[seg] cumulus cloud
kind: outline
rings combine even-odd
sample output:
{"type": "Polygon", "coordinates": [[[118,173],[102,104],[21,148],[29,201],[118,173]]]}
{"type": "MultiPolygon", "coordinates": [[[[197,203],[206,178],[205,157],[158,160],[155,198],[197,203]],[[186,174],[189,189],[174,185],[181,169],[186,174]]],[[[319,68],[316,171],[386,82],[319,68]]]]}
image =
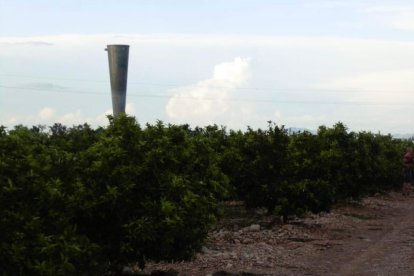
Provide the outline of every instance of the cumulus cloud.
{"type": "MultiPolygon", "coordinates": [[[[67,113],[60,116],[56,116],[56,121],[68,126],[86,123],[99,126],[107,125],[108,121],[107,116],[112,115],[112,111],[113,110],[109,109],[99,114],[94,116],[87,116],[80,110],[75,110],[77,111],[67,113]]],[[[127,102],[125,110],[126,114],[131,115],[135,115],[135,111],[134,104],[127,102]]]]}
{"type": "Polygon", "coordinates": [[[90,121],[90,119],[83,116],[80,110],[76,110],[75,112],[67,113],[62,116],[60,116],[59,121],[61,123],[65,125],[71,125],[80,124],[87,121],[90,121]]]}
{"type": "MultiPolygon", "coordinates": [[[[125,109],[126,114],[131,115],[135,115],[135,105],[132,103],[127,103],[125,109]]],[[[111,113],[112,113],[112,111],[108,111],[111,113]]]]}
{"type": "Polygon", "coordinates": [[[183,123],[192,123],[205,124],[214,123],[217,118],[230,111],[231,104],[229,100],[239,88],[243,87],[248,81],[250,76],[249,67],[250,58],[246,58],[236,57],[233,61],[220,63],[214,67],[212,77],[206,80],[200,81],[193,85],[178,88],[173,90],[173,95],[168,102],[165,109],[167,114],[170,119],[183,123]]]}
{"type": "Polygon", "coordinates": [[[48,120],[53,118],[55,114],[55,112],[52,108],[46,107],[42,109],[41,109],[38,114],[38,117],[42,120],[48,120]]]}

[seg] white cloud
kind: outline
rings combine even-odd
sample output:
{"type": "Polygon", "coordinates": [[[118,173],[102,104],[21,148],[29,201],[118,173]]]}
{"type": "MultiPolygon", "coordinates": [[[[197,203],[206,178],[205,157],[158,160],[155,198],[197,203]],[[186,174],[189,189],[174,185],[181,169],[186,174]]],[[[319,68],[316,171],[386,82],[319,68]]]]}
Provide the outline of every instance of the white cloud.
{"type": "Polygon", "coordinates": [[[364,9],[361,11],[370,14],[377,14],[382,16],[382,20],[386,23],[385,24],[395,29],[409,31],[414,31],[414,5],[379,5],[377,6],[371,6],[364,9]]]}
{"type": "Polygon", "coordinates": [[[410,8],[403,6],[373,6],[363,9],[363,12],[368,13],[394,13],[405,12],[408,10],[410,10],[410,8]]]}
{"type": "Polygon", "coordinates": [[[324,123],[325,121],[326,123],[327,117],[324,115],[322,115],[318,116],[306,114],[306,115],[297,116],[287,117],[286,119],[287,125],[299,126],[306,125],[304,126],[315,125],[319,125],[324,123]]]}
{"type": "Polygon", "coordinates": [[[68,88],[68,87],[60,85],[54,83],[44,82],[38,82],[34,83],[26,83],[19,86],[17,87],[22,88],[23,88],[39,90],[53,90],[51,91],[60,90],[67,90],[68,88]]]}
{"type": "Polygon", "coordinates": [[[331,119],[333,118],[329,118],[325,115],[320,115],[304,114],[295,116],[289,115],[284,115],[279,111],[274,111],[272,121],[280,125],[284,125],[290,127],[294,127],[305,128],[303,127],[315,130],[318,126],[325,124],[331,124],[336,123],[331,119]]]}
{"type": "MultiPolygon", "coordinates": [[[[108,124],[107,116],[112,114],[111,108],[95,116],[86,116],[81,110],[60,114],[54,109],[49,107],[44,107],[35,114],[25,115],[17,114],[7,115],[3,116],[2,124],[9,127],[13,127],[18,124],[21,124],[29,126],[36,125],[51,125],[55,123],[61,123],[67,126],[77,125],[86,123],[90,124],[94,126],[103,126],[108,124]]],[[[133,116],[135,113],[134,103],[126,103],[126,113],[133,116]]]]}
{"type": "Polygon", "coordinates": [[[88,118],[84,118],[80,110],[77,110],[77,111],[65,114],[58,119],[60,123],[70,126],[73,125],[80,124],[88,120],[88,118]]]}
{"type": "Polygon", "coordinates": [[[112,110],[110,109],[107,110],[98,115],[94,118],[94,122],[90,124],[92,124],[102,126],[106,125],[108,124],[108,120],[107,116],[110,115],[112,115],[112,110]]]}
{"type": "Polygon", "coordinates": [[[303,6],[309,8],[315,8],[322,9],[320,8],[327,9],[344,8],[351,7],[357,7],[361,6],[361,5],[360,1],[353,1],[349,0],[345,1],[331,0],[326,0],[318,1],[315,0],[311,1],[303,1],[303,6]]]}
{"type": "Polygon", "coordinates": [[[391,21],[391,26],[392,26],[397,29],[409,31],[414,31],[414,11],[407,11],[398,13],[395,16],[394,15],[391,21]]]}
{"type": "Polygon", "coordinates": [[[373,72],[351,76],[334,79],[327,83],[320,85],[321,88],[342,91],[342,98],[350,101],[365,102],[373,104],[395,104],[414,103],[414,95],[412,92],[414,89],[414,69],[409,70],[397,70],[391,71],[373,72]]]}
{"type": "MultiPolygon", "coordinates": [[[[251,46],[280,47],[291,46],[303,48],[312,48],[316,47],[325,49],[334,44],[361,44],[362,41],[371,44],[382,42],[393,42],[386,40],[364,39],[360,38],[329,36],[266,36],[256,35],[252,36],[226,35],[179,34],[126,34],[122,35],[104,34],[92,34],[88,35],[74,34],[68,35],[64,35],[33,37],[0,37],[0,48],[2,48],[2,54],[10,52],[21,53],[20,49],[16,49],[12,47],[4,47],[7,45],[15,43],[30,45],[30,42],[34,39],[44,40],[47,43],[54,45],[43,50],[50,55],[51,51],[58,49],[65,51],[80,49],[84,50],[85,48],[97,50],[103,50],[107,44],[111,44],[122,43],[131,45],[130,51],[143,45],[150,46],[156,45],[181,46],[189,46],[194,47],[198,46],[205,47],[209,47],[238,46],[242,45],[251,46]]],[[[33,51],[41,51],[37,48],[33,47],[33,51]]]]}
{"type": "MultiPolygon", "coordinates": [[[[110,109],[106,110],[106,111],[94,116],[85,116],[81,110],[77,110],[74,112],[67,113],[61,116],[57,116],[56,120],[61,123],[68,126],[82,124],[86,122],[86,123],[97,126],[101,126],[106,125],[108,124],[108,120],[107,116],[112,115],[112,111],[113,110],[110,109]]],[[[135,115],[135,111],[134,104],[132,103],[127,103],[126,106],[125,110],[128,115],[135,115]]]]}
{"type": "Polygon", "coordinates": [[[55,114],[55,111],[51,108],[46,107],[44,108],[43,109],[39,111],[38,115],[41,120],[48,120],[53,118],[55,114]]]}
{"type": "MultiPolygon", "coordinates": [[[[132,115],[135,115],[135,107],[133,103],[127,103],[125,109],[126,114],[134,116],[132,115]]],[[[110,111],[111,113],[113,112],[111,111],[110,111]]]]}
{"type": "MultiPolygon", "coordinates": [[[[109,93],[109,81],[98,82],[108,77],[105,45],[113,43],[126,43],[131,45],[128,91],[135,94],[165,95],[172,84],[180,84],[180,88],[170,91],[171,98],[166,105],[163,97],[129,98],[136,101],[127,105],[127,114],[138,114],[143,123],[159,119],[173,122],[202,124],[215,123],[226,125],[230,128],[250,126],[266,126],[266,121],[273,120],[273,110],[278,109],[283,115],[283,125],[302,127],[307,122],[335,118],[351,118],[351,113],[356,114],[352,120],[357,119],[370,127],[378,129],[388,128],[406,114],[399,111],[378,120],[377,106],[364,106],[363,113],[356,113],[351,105],[300,104],[306,101],[329,102],[368,101],[372,103],[404,102],[411,97],[397,91],[413,91],[413,78],[414,43],[404,38],[397,40],[363,39],[346,37],[296,36],[241,36],[156,34],[152,35],[129,34],[118,36],[110,34],[96,35],[70,35],[39,37],[0,37],[0,59],[5,61],[5,74],[36,77],[30,81],[24,78],[5,78],[10,86],[45,89],[41,91],[4,89],[1,93],[8,93],[1,102],[1,123],[8,121],[26,124],[52,123],[64,120],[71,123],[108,124],[104,111],[110,104],[110,98],[94,95],[105,90],[109,93]],[[93,101],[93,108],[88,109],[84,100],[80,101],[79,92],[75,97],[71,91],[91,92],[81,96],[93,101]],[[49,47],[30,47],[30,41],[43,41],[54,45],[49,47]],[[10,41],[27,45],[24,52],[20,47],[6,46],[10,41]],[[53,109],[55,113],[40,112],[45,105],[53,109]],[[254,64],[243,58],[232,60],[236,56],[251,57],[254,64]],[[239,98],[252,99],[252,101],[232,101],[239,98]],[[64,93],[43,93],[65,89],[64,93]],[[343,90],[355,90],[360,92],[340,92],[343,90]],[[207,69],[214,67],[210,76],[207,69]],[[144,82],[157,84],[144,86],[144,82]],[[248,78],[251,71],[255,78],[248,78]],[[96,78],[97,82],[87,82],[96,78]],[[184,82],[191,85],[181,86],[184,82]],[[226,60],[231,62],[219,63],[226,60]]],[[[388,7],[378,7],[371,12],[382,13],[387,20],[404,11],[388,7]]],[[[6,85],[2,78],[2,85],[6,85]]]]}
{"type": "Polygon", "coordinates": [[[0,46],[9,46],[13,47],[18,46],[53,46],[53,43],[46,42],[42,41],[22,41],[18,42],[0,42],[0,46]]]}
{"type": "Polygon", "coordinates": [[[248,69],[249,69],[249,58],[244,58],[236,57],[233,62],[226,62],[216,65],[213,72],[213,78],[204,82],[213,88],[215,84],[218,86],[222,85],[229,88],[235,88],[240,87],[246,83],[248,79],[249,75],[248,69]]]}
{"type": "Polygon", "coordinates": [[[166,106],[166,112],[170,119],[179,122],[203,124],[215,123],[217,118],[228,112],[232,113],[230,109],[231,104],[229,101],[237,90],[247,83],[250,75],[249,68],[249,59],[238,57],[231,62],[226,62],[216,65],[214,68],[212,77],[206,80],[201,81],[193,85],[179,88],[173,90],[174,95],[171,97],[166,106]]]}

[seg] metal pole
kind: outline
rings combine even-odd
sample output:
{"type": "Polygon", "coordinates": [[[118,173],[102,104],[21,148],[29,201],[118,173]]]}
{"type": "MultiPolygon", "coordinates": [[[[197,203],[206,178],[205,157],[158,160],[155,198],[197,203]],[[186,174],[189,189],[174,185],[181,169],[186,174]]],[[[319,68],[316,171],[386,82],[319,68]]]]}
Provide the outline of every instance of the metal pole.
{"type": "Polygon", "coordinates": [[[108,56],[110,77],[112,99],[113,115],[116,116],[120,113],[125,113],[126,99],[127,81],[128,65],[129,49],[129,45],[107,45],[106,51],[108,52],[108,56]]]}

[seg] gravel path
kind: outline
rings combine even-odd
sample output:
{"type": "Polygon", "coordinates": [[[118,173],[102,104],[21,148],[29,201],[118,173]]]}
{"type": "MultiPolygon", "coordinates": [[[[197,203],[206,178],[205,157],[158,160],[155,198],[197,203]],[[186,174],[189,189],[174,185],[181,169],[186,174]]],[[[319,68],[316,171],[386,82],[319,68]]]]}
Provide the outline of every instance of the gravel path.
{"type": "Polygon", "coordinates": [[[358,228],[348,231],[348,236],[343,239],[343,243],[340,246],[334,247],[317,256],[314,260],[310,259],[313,265],[309,265],[309,269],[304,271],[309,275],[414,275],[414,198],[404,198],[396,194],[392,194],[389,198],[375,201],[380,207],[372,213],[377,217],[360,224],[358,228]]]}
{"type": "Polygon", "coordinates": [[[173,270],[183,275],[342,275],[414,275],[414,197],[404,197],[398,193],[391,193],[386,195],[367,198],[359,203],[349,203],[337,207],[330,213],[309,216],[303,219],[299,219],[284,225],[279,224],[271,225],[263,220],[244,228],[231,230],[221,229],[211,233],[206,247],[196,257],[192,262],[168,263],[150,263],[144,272],[148,273],[154,270],[173,270]]]}

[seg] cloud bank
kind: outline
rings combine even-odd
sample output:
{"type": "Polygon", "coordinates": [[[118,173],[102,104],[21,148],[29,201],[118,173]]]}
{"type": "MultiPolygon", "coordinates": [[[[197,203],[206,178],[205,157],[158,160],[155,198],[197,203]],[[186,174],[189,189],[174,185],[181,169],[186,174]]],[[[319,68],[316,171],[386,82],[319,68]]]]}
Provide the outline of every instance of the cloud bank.
{"type": "MultiPolygon", "coordinates": [[[[44,107],[35,114],[26,115],[16,114],[8,115],[3,118],[2,124],[9,127],[12,127],[16,125],[21,124],[28,126],[37,125],[45,125],[50,126],[56,123],[60,123],[67,126],[79,125],[82,124],[87,123],[95,127],[108,125],[108,121],[107,116],[112,114],[112,110],[109,109],[95,116],[88,116],[84,114],[81,110],[76,110],[72,112],[64,113],[59,113],[56,109],[49,107],[44,107]]],[[[130,103],[126,103],[126,114],[136,116],[134,104],[130,103]]]]}
{"type": "Polygon", "coordinates": [[[230,99],[237,96],[237,89],[242,87],[248,82],[250,75],[250,59],[246,58],[236,57],[233,61],[221,63],[215,66],[211,78],[204,80],[192,85],[178,88],[172,90],[173,95],[169,100],[165,109],[167,115],[173,121],[181,123],[189,123],[210,124],[215,122],[221,117],[225,115],[227,116],[234,113],[230,99]]]}
{"type": "MultiPolygon", "coordinates": [[[[414,42],[407,40],[389,39],[389,40],[326,36],[241,36],[156,34],[152,35],[132,34],[121,34],[79,35],[73,34],[57,36],[0,38],[0,58],[4,63],[4,74],[17,75],[23,78],[13,78],[0,77],[1,85],[22,88],[37,88],[32,90],[0,88],[4,96],[0,102],[0,124],[42,124],[52,122],[106,124],[105,111],[111,106],[106,52],[102,51],[108,43],[125,43],[131,45],[128,91],[128,101],[133,104],[140,122],[154,122],[158,119],[174,123],[189,123],[194,125],[221,124],[231,128],[266,127],[268,119],[292,127],[304,127],[312,129],[323,123],[329,125],[341,120],[352,129],[378,130],[406,132],[411,105],[414,101],[414,64],[414,42]],[[53,45],[46,47],[30,46],[29,41],[43,41],[53,45]],[[22,43],[27,48],[5,46],[5,43],[22,43]]],[[[383,13],[394,15],[403,12],[400,8],[377,7],[368,12],[383,13]]]]}

